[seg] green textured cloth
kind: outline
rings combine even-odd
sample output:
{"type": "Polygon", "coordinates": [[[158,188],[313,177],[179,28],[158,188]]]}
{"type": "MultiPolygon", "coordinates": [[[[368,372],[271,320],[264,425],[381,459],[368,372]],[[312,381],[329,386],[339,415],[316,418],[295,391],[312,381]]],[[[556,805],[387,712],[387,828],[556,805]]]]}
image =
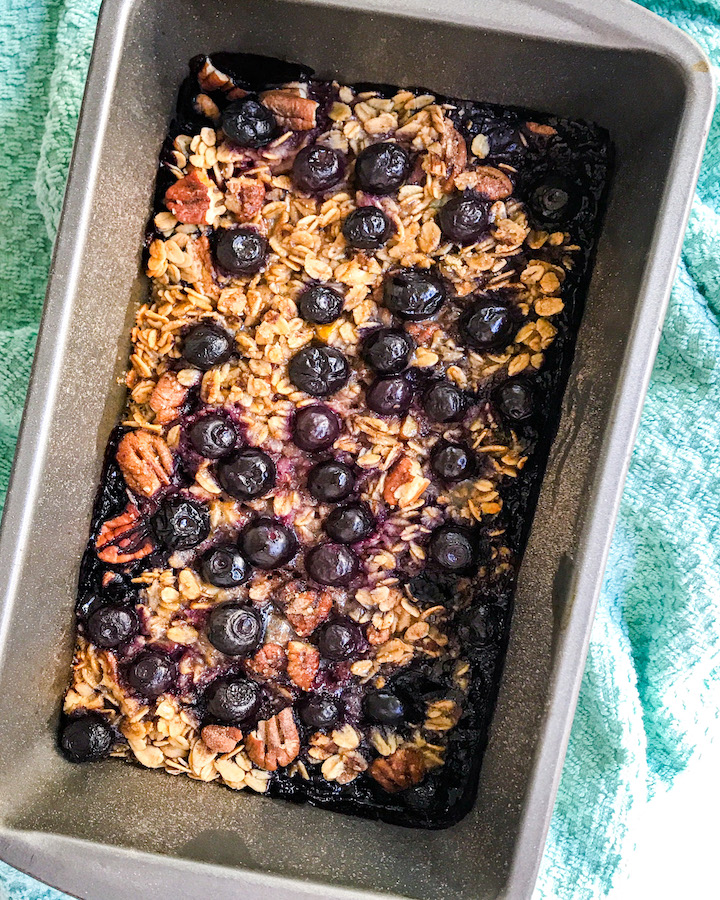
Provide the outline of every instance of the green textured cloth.
{"type": "MultiPolygon", "coordinates": [[[[720,458],[716,441],[720,408],[720,122],[716,116],[616,530],[564,772],[537,890],[537,900],[586,900],[607,896],[632,848],[636,813],[658,786],[668,785],[689,762],[711,718],[718,715],[720,684],[720,594],[720,458]]],[[[0,289],[0,496],[4,496],[30,367],[51,252],[100,0],[0,0],[0,289]]],[[[720,63],[720,1],[644,3],[688,32],[704,47],[716,68],[720,63]]],[[[54,900],[63,896],[0,863],[0,900],[54,900]]]]}

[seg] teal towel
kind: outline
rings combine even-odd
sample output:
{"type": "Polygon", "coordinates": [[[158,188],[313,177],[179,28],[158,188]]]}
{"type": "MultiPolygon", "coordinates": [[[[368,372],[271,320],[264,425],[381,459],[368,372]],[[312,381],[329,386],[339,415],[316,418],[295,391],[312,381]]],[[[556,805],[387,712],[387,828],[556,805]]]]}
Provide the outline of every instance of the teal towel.
{"type": "MultiPolygon", "coordinates": [[[[590,900],[608,895],[632,849],[636,814],[656,788],[667,785],[688,764],[711,719],[717,716],[720,687],[720,611],[712,600],[720,595],[720,456],[717,450],[717,424],[720,412],[720,119],[716,116],[713,127],[616,530],[564,772],[537,890],[537,900],[590,900]]],[[[5,492],[19,422],[77,116],[97,16],[98,0],[0,0],[0,215],[4,224],[0,232],[0,496],[5,492]]],[[[648,2],[644,4],[686,30],[702,45],[716,67],[720,64],[720,0],[648,2]]],[[[54,900],[63,896],[0,863],[0,900],[54,900]]]]}

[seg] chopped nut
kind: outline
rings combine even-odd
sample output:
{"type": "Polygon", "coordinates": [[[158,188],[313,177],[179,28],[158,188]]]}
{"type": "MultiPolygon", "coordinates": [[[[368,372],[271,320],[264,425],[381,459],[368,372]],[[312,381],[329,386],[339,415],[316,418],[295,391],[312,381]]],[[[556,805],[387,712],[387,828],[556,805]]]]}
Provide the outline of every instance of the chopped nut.
{"type": "Polygon", "coordinates": [[[283,647],[276,643],[265,643],[251,659],[246,662],[246,668],[263,678],[273,678],[279,674],[285,667],[286,661],[286,655],[283,647]]]}
{"type": "Polygon", "coordinates": [[[155,413],[155,423],[163,425],[168,424],[180,415],[187,396],[187,388],[182,385],[175,374],[170,372],[165,372],[159,379],[152,392],[149,399],[149,405],[155,413]]]}
{"type": "Polygon", "coordinates": [[[122,514],[105,522],[102,526],[95,544],[98,558],[111,564],[123,564],[140,559],[152,553],[155,548],[152,540],[148,535],[138,509],[134,504],[129,503],[122,514]]]}
{"type": "Polygon", "coordinates": [[[450,193],[454,188],[454,178],[464,170],[467,163],[467,148],[464,137],[448,122],[439,143],[431,146],[423,163],[423,169],[431,175],[438,177],[441,190],[445,193],[450,193]]]}
{"type": "Polygon", "coordinates": [[[388,793],[395,793],[406,789],[422,781],[425,776],[426,771],[422,755],[417,750],[410,748],[400,748],[389,756],[374,760],[369,769],[369,773],[388,793]]]}
{"type": "Polygon", "coordinates": [[[300,742],[291,707],[287,707],[271,719],[259,722],[256,730],[250,733],[245,740],[245,747],[249,758],[258,766],[267,771],[274,771],[279,767],[285,767],[297,757],[300,751],[300,742]]]}
{"type": "Polygon", "coordinates": [[[490,152],[490,146],[489,141],[486,135],[480,133],[474,137],[471,146],[471,151],[473,155],[479,158],[484,158],[488,156],[490,152]]]}
{"type": "Polygon", "coordinates": [[[549,137],[557,134],[556,129],[551,126],[534,122],[526,122],[526,128],[531,132],[539,136],[545,137],[549,137]]]}
{"type": "Polygon", "coordinates": [[[262,209],[265,201],[265,187],[264,183],[255,178],[243,176],[229,179],[226,185],[225,204],[228,210],[236,215],[241,222],[251,221],[262,209]]]}
{"type": "Polygon", "coordinates": [[[278,597],[278,602],[287,618],[299,637],[307,637],[326,619],[332,608],[332,595],[326,590],[298,590],[298,582],[290,582],[283,590],[278,597]]]}
{"type": "Polygon", "coordinates": [[[208,725],[203,728],[201,734],[202,739],[208,749],[215,753],[219,753],[223,754],[232,752],[235,749],[242,738],[242,731],[236,727],[216,725],[208,725]]]}
{"type": "Polygon", "coordinates": [[[289,678],[301,689],[307,691],[311,689],[316,674],[318,670],[320,657],[318,649],[311,645],[296,641],[290,641],[287,646],[288,665],[287,670],[289,678]]]}
{"type": "Polygon", "coordinates": [[[126,433],[119,443],[116,458],[128,487],[135,493],[144,497],[153,497],[163,485],[168,485],[174,468],[172,455],[164,440],[160,436],[141,430],[126,433]]]}
{"type": "Polygon", "coordinates": [[[480,166],[474,171],[477,178],[475,189],[477,192],[489,200],[495,201],[507,198],[512,194],[513,188],[512,183],[507,175],[499,169],[491,166],[480,166]]]}
{"type": "Polygon", "coordinates": [[[389,505],[403,508],[416,502],[430,484],[430,481],[422,476],[422,471],[418,462],[403,455],[387,474],[383,491],[383,498],[389,505]]]}
{"type": "Polygon", "coordinates": [[[211,204],[210,184],[208,178],[204,179],[198,171],[194,171],[180,179],[165,192],[164,203],[180,222],[190,224],[201,224],[205,222],[205,216],[211,204]]]}
{"type": "Polygon", "coordinates": [[[297,131],[306,131],[316,127],[316,114],[319,104],[315,101],[300,96],[299,92],[293,89],[278,89],[264,92],[260,96],[262,103],[270,109],[276,117],[281,127],[288,130],[297,131]]]}

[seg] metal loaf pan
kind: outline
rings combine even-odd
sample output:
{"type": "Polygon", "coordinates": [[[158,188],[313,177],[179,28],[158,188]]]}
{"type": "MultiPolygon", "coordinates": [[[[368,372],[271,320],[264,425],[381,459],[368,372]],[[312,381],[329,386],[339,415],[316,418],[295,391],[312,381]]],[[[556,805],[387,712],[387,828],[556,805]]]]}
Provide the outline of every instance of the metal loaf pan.
{"type": "Polygon", "coordinates": [[[529,898],[537,872],[577,696],[608,544],[669,291],[712,107],[713,91],[708,61],[688,38],[627,0],[497,0],[492,5],[468,0],[335,0],[107,0],[103,6],[0,547],[5,596],[0,621],[0,856],[21,869],[83,898],[325,898],[389,896],[430,900],[529,898]],[[443,93],[523,106],[596,121],[610,130],[617,152],[617,166],[576,358],[520,581],[505,672],[475,808],[458,826],[442,832],[414,832],[205,785],[109,761],[90,767],[74,767],[59,757],[53,741],[71,654],[74,592],[104,445],[124,399],[117,380],[125,364],[134,305],[147,289],[138,271],[158,152],[187,61],[193,54],[220,49],[267,53],[307,62],[322,75],[357,81],[422,84],[443,93]]]}

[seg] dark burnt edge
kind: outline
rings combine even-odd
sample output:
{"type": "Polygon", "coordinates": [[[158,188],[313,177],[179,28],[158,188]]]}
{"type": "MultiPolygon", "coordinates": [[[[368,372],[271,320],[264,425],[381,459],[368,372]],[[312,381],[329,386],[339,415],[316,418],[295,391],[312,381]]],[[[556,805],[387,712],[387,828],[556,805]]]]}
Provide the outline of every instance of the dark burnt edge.
{"type": "MultiPolygon", "coordinates": [[[[530,531],[551,446],[558,429],[563,398],[573,359],[577,335],[596,251],[611,174],[612,150],[607,130],[581,120],[571,120],[517,106],[506,106],[455,99],[424,88],[408,87],[457,106],[449,115],[469,144],[474,134],[462,121],[467,111],[504,120],[510,125],[531,121],[556,127],[560,139],[549,142],[528,136],[527,159],[544,162],[525,177],[522,169],[516,177],[518,195],[524,200],[527,188],[541,172],[543,176],[571,165],[570,174],[582,181],[594,203],[586,203],[573,220],[571,232],[581,247],[574,269],[568,274],[562,292],[565,308],[555,323],[559,333],[547,352],[543,372],[533,378],[543,394],[543,421],[515,427],[535,444],[531,459],[517,478],[501,488],[504,506],[496,525],[505,524],[508,543],[515,556],[513,574],[483,597],[493,601],[490,610],[501,620],[499,638],[483,649],[471,666],[469,703],[456,727],[449,733],[444,765],[427,776],[440,786],[440,800],[424,814],[409,809],[401,794],[385,793],[367,776],[344,786],[322,781],[306,782],[298,775],[273,774],[266,795],[402,826],[438,830],[457,824],[474,806],[482,760],[486,748],[507,648],[518,571],[530,531]],[[442,790],[453,793],[444,803],[442,790]],[[554,147],[560,154],[546,153],[554,147]]],[[[146,249],[156,235],[152,217],[164,208],[163,199],[168,186],[175,181],[166,168],[174,138],[183,131],[213,124],[192,107],[199,89],[196,74],[206,58],[252,93],[292,80],[308,81],[327,91],[326,82],[312,82],[313,69],[267,57],[222,52],[194,58],[190,63],[191,73],[181,84],[175,113],[161,150],[152,210],[146,234],[146,249]],[[244,67],[260,67],[268,76],[262,81],[244,67]]],[[[130,572],[135,564],[114,566],[98,561],[93,544],[102,522],[122,511],[129,496],[114,456],[118,442],[127,429],[117,425],[109,438],[100,484],[93,509],[91,537],[81,565],[79,590],[99,580],[103,571],[130,572]]],[[[398,86],[363,82],[354,84],[356,90],[378,90],[381,95],[393,96],[398,86]]],[[[508,161],[491,155],[480,163],[495,164],[508,161]]],[[[227,102],[220,92],[210,92],[222,105],[227,102]]],[[[154,555],[139,562],[143,568],[153,561],[154,555]]],[[[472,656],[472,646],[464,656],[472,656]]]]}

